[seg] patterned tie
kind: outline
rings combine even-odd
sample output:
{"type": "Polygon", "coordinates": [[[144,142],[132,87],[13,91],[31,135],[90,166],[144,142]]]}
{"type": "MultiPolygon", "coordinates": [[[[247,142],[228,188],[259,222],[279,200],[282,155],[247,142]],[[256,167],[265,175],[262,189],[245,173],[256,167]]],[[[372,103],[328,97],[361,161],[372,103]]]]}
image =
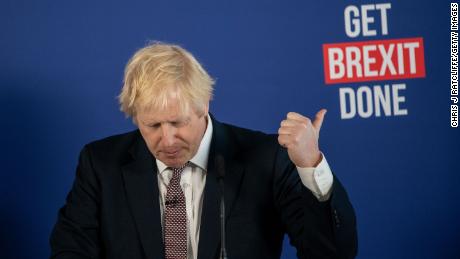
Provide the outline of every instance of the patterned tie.
{"type": "Polygon", "coordinates": [[[172,168],[173,172],[173,175],[167,188],[165,207],[165,217],[164,215],[165,222],[164,226],[165,258],[168,259],[187,259],[187,225],[186,210],[185,197],[180,185],[181,173],[188,164],[187,163],[178,168],[172,168]]]}

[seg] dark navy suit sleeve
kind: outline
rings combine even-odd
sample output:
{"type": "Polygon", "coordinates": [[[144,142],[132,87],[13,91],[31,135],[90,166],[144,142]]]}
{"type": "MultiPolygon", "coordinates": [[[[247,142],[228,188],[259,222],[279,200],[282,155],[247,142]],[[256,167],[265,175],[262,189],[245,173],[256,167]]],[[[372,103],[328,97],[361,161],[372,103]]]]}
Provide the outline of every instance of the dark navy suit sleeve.
{"type": "Polygon", "coordinates": [[[280,215],[284,227],[290,239],[291,244],[297,249],[297,257],[302,258],[355,258],[357,251],[357,238],[355,214],[347,195],[343,187],[336,177],[334,181],[331,198],[329,200],[321,203],[312,193],[308,188],[303,185],[301,181],[295,166],[289,159],[286,150],[280,147],[277,154],[274,166],[274,179],[273,186],[275,203],[280,215]]]}
{"type": "Polygon", "coordinates": [[[100,240],[99,219],[100,187],[99,182],[92,168],[88,149],[84,148],[80,155],[79,162],[76,173],[76,177],[72,188],[67,197],[65,206],[60,209],[58,215],[58,219],[50,237],[51,253],[51,258],[56,259],[71,259],[94,258],[100,258],[100,240]]]}

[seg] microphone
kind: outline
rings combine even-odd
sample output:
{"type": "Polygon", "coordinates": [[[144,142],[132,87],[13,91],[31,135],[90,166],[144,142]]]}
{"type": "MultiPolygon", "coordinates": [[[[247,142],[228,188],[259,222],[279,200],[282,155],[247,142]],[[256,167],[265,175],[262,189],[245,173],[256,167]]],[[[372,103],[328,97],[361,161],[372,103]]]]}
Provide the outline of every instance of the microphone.
{"type": "Polygon", "coordinates": [[[224,187],[225,167],[225,163],[224,159],[222,155],[218,154],[215,159],[215,163],[217,171],[219,183],[221,188],[220,212],[220,218],[221,238],[221,242],[220,259],[228,259],[227,257],[225,236],[225,210],[224,191],[224,187]]]}

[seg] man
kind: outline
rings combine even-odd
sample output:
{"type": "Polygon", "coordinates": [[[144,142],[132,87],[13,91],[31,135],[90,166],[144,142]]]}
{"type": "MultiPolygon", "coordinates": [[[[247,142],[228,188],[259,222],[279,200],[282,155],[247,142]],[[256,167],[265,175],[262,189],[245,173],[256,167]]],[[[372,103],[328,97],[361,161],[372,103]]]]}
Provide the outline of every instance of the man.
{"type": "Polygon", "coordinates": [[[65,206],[61,209],[51,237],[52,258],[219,258],[221,249],[220,202],[223,189],[225,205],[225,246],[229,258],[280,258],[283,236],[287,233],[300,258],[353,258],[357,252],[357,238],[354,212],[343,187],[332,173],[318,146],[319,134],[326,110],[319,111],[314,121],[296,113],[289,113],[281,123],[278,136],[265,134],[220,123],[208,113],[212,92],[213,80],[189,52],[176,45],[154,43],[138,51],[130,60],[125,71],[124,85],[119,98],[122,111],[133,119],[139,130],[89,143],[81,152],[75,181],[65,206]]]}

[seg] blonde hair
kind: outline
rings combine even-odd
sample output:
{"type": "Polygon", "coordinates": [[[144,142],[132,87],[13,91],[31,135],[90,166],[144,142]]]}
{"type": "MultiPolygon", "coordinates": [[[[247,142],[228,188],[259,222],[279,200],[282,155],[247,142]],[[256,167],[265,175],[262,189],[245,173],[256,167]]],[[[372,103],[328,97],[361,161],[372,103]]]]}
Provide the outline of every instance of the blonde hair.
{"type": "Polygon", "coordinates": [[[159,42],[154,42],[137,51],[129,61],[126,66],[124,76],[124,84],[118,97],[120,105],[120,109],[128,117],[134,118],[138,109],[164,109],[168,104],[168,100],[173,93],[178,99],[183,111],[188,109],[191,104],[197,112],[202,112],[212,97],[214,81],[203,68],[193,55],[178,45],[167,44],[159,42]]]}

